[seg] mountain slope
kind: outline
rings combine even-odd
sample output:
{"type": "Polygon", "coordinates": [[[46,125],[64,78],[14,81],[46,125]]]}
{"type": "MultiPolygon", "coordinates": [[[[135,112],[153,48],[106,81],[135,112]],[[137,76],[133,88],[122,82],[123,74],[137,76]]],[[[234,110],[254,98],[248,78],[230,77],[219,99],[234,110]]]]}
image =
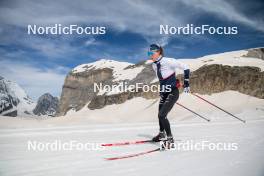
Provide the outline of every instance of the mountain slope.
{"type": "MultiPolygon", "coordinates": [[[[142,62],[137,64],[133,64],[104,59],[93,63],[80,65],[75,68],[67,75],[62,91],[59,108],[57,116],[65,115],[69,110],[80,111],[82,108],[95,109],[103,108],[108,105],[125,103],[128,100],[138,97],[142,97],[146,99],[154,99],[158,98],[158,92],[144,92],[140,90],[137,92],[127,92],[115,90],[109,92],[94,90],[94,84],[111,85],[121,85],[127,83],[127,85],[133,85],[137,83],[141,83],[149,85],[154,84],[158,85],[158,81],[151,67],[150,63],[146,62],[142,62]]],[[[189,65],[192,71],[190,80],[192,91],[204,94],[209,94],[232,90],[256,97],[260,98],[264,98],[264,71],[263,48],[257,48],[255,49],[243,50],[210,55],[194,59],[178,59],[181,61],[189,65]]],[[[182,74],[182,71],[176,70],[178,74],[182,74]]],[[[177,75],[179,79],[181,79],[181,75],[177,75]]]]}
{"type": "Polygon", "coordinates": [[[12,81],[6,79],[2,77],[0,77],[0,108],[1,106],[0,113],[1,115],[12,116],[29,116],[33,115],[32,111],[36,104],[33,101],[20,86],[16,83],[12,81]]]}

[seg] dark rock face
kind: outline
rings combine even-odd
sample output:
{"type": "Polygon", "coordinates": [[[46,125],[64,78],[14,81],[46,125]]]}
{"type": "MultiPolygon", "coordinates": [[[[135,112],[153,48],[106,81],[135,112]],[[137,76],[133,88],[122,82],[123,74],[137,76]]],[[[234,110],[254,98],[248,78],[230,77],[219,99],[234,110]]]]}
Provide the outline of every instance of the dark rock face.
{"type": "Polygon", "coordinates": [[[112,84],[113,75],[112,72],[113,70],[109,68],[105,68],[101,69],[93,69],[86,71],[88,72],[72,73],[72,72],[68,74],[65,80],[63,87],[57,115],[64,115],[68,110],[73,108],[77,110],[79,110],[86,105],[88,101],[90,101],[96,96],[97,92],[94,92],[94,83],[101,83],[104,85],[108,85],[112,84]]]}
{"type": "Polygon", "coordinates": [[[208,66],[204,66],[195,71],[191,75],[191,80],[190,78],[191,87],[192,91],[202,94],[208,94],[220,92],[228,90],[235,90],[245,94],[264,99],[264,72],[261,72],[260,68],[254,67],[239,67],[235,66],[235,67],[219,65],[210,65],[208,66]]]}
{"type": "Polygon", "coordinates": [[[17,110],[11,112],[9,112],[3,115],[6,116],[13,117],[17,117],[18,113],[17,115],[17,110]]]}
{"type": "Polygon", "coordinates": [[[43,95],[38,99],[37,105],[33,111],[33,113],[36,115],[45,115],[54,116],[56,114],[58,107],[59,101],[57,97],[53,97],[51,94],[47,93],[43,95]]]}
{"type": "Polygon", "coordinates": [[[148,99],[153,99],[158,97],[160,93],[156,92],[148,91],[149,92],[144,92],[141,90],[137,91],[139,92],[123,92],[118,94],[108,95],[103,95],[95,96],[92,100],[88,105],[88,108],[93,110],[94,109],[98,109],[102,108],[107,105],[116,104],[121,104],[128,100],[129,100],[136,97],[142,97],[148,99]]]}

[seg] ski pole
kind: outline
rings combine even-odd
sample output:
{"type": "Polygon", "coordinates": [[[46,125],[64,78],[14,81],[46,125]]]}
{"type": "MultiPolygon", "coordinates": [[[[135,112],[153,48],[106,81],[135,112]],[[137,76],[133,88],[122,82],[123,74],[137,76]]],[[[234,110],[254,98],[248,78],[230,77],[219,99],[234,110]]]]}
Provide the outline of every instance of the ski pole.
{"type": "Polygon", "coordinates": [[[237,119],[243,122],[244,123],[246,123],[246,121],[242,119],[241,119],[238,117],[229,112],[214,104],[205,99],[198,95],[191,92],[191,94],[204,101],[217,108],[228,114],[237,119]]]}
{"type": "Polygon", "coordinates": [[[201,118],[209,122],[210,122],[210,119],[208,119],[199,114],[188,108],[177,102],[176,103],[176,104],[191,112],[195,114],[201,118]]]}

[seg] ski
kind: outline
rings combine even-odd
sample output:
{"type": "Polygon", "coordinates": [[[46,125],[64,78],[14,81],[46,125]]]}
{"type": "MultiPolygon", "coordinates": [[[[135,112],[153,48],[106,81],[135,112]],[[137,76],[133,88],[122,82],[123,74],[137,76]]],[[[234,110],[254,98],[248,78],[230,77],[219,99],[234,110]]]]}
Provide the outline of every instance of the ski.
{"type": "MultiPolygon", "coordinates": [[[[101,146],[108,147],[117,146],[132,145],[142,144],[151,143],[158,143],[151,140],[139,140],[137,141],[128,141],[124,142],[110,143],[101,144],[101,146]]],[[[181,141],[180,139],[176,139],[175,141],[181,141]]],[[[165,139],[164,141],[166,141],[165,139]]]]}
{"type": "Polygon", "coordinates": [[[150,140],[140,140],[136,141],[129,141],[123,142],[113,143],[109,143],[101,144],[101,146],[109,147],[110,146],[116,146],[131,145],[141,144],[148,143],[154,143],[154,141],[150,140]]]}
{"type": "Polygon", "coordinates": [[[113,157],[105,158],[105,160],[109,160],[109,161],[113,160],[117,160],[131,158],[144,155],[159,151],[160,151],[160,148],[156,148],[156,149],[149,150],[144,152],[140,152],[138,153],[132,154],[121,156],[113,157]]]}

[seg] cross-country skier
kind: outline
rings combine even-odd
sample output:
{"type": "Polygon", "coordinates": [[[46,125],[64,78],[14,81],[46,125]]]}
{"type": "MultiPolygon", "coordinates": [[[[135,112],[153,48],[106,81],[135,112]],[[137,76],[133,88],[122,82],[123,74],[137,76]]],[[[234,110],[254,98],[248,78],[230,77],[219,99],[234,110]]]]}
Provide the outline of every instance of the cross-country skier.
{"type": "Polygon", "coordinates": [[[153,137],[152,141],[158,142],[166,139],[168,144],[174,143],[173,135],[172,135],[169,121],[167,117],[168,114],[175,104],[179,97],[179,92],[178,88],[180,83],[176,79],[176,72],[175,74],[177,68],[183,70],[184,70],[184,92],[188,93],[190,91],[189,84],[189,80],[190,70],[187,65],[172,58],[164,57],[163,49],[160,45],[156,44],[151,44],[148,53],[148,55],[153,62],[152,66],[159,80],[160,84],[160,97],[158,117],[159,121],[159,132],[157,136],[153,137]]]}

